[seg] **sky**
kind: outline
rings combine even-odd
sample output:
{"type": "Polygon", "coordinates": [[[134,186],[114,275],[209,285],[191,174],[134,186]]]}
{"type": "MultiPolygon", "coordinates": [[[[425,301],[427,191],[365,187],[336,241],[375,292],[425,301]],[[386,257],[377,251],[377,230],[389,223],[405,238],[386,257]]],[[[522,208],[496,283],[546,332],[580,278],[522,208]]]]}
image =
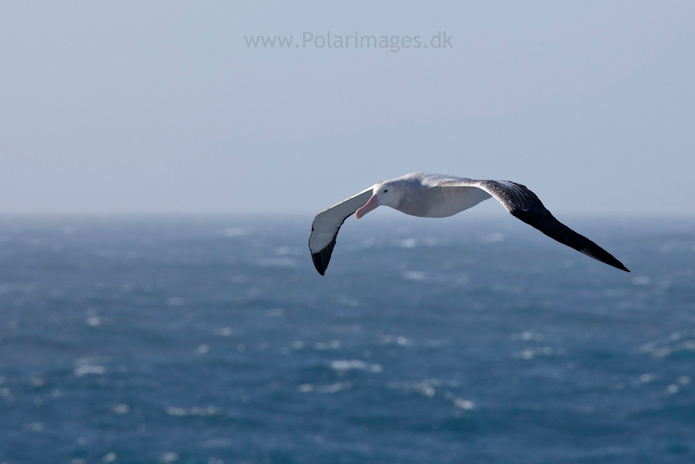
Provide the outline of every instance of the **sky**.
{"type": "Polygon", "coordinates": [[[695,216],[695,2],[673,1],[378,2],[141,1],[0,2],[0,214],[315,213],[380,181],[420,170],[473,178],[514,180],[531,188],[555,214],[695,216]],[[252,44],[260,37],[292,39],[290,46],[252,44]],[[356,37],[375,36],[374,42],[358,44],[356,37]]]}

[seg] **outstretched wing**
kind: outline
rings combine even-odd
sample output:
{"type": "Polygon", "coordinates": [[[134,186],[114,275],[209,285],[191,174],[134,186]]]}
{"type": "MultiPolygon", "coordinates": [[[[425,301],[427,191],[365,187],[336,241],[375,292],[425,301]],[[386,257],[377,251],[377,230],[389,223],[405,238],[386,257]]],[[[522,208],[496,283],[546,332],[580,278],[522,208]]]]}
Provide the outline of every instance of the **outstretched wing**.
{"type": "Polygon", "coordinates": [[[599,246],[587,238],[577,233],[557,220],[544,206],[540,200],[533,192],[523,185],[509,181],[479,180],[466,179],[441,182],[438,186],[443,187],[454,187],[463,186],[480,188],[495,198],[514,216],[559,242],[595,259],[622,270],[630,272],[621,262],[599,246]]]}
{"type": "Polygon", "coordinates": [[[309,246],[312,256],[313,262],[318,272],[323,276],[328,265],[334,247],[336,243],[336,238],[339,230],[345,220],[368,202],[374,189],[370,188],[345,200],[317,214],[313,221],[311,234],[309,240],[309,246]]]}

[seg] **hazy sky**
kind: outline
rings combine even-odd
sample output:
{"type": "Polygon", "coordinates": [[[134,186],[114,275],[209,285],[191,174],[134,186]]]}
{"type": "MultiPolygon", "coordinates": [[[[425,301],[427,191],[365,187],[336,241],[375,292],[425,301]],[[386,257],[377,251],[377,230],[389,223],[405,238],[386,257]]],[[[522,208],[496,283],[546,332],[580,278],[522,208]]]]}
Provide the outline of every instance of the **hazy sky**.
{"type": "Polygon", "coordinates": [[[486,179],[508,179],[527,184],[555,213],[695,214],[695,2],[677,1],[474,2],[149,2],[140,0],[100,2],[0,2],[0,213],[316,212],[378,181],[419,170],[486,179]],[[355,36],[385,36],[411,48],[354,47],[355,36]],[[247,46],[247,39],[261,35],[293,37],[290,47],[247,46]],[[352,36],[347,48],[320,46],[330,32],[332,41],[352,36]],[[452,47],[432,48],[431,37],[445,31],[452,47]],[[414,49],[416,35],[423,46],[414,49]]]}

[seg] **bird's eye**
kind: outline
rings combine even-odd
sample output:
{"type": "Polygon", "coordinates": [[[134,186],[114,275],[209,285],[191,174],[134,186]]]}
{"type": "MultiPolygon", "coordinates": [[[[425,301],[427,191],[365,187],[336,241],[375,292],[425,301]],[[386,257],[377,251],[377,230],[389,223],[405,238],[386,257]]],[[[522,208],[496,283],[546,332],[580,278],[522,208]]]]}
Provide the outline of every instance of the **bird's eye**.
{"type": "Polygon", "coordinates": [[[384,193],[388,192],[388,189],[386,189],[385,188],[384,193]]]}

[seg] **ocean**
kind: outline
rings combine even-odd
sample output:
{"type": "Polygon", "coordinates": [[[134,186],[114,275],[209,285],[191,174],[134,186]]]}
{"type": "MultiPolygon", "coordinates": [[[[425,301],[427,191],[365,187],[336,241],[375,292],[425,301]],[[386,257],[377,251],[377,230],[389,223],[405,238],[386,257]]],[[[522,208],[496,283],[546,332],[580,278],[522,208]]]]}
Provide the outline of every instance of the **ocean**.
{"type": "Polygon", "coordinates": [[[325,278],[314,270],[307,245],[311,217],[0,217],[0,462],[15,463],[373,463],[695,463],[695,220],[672,218],[559,218],[615,255],[633,272],[625,273],[566,248],[510,216],[422,219],[373,214],[361,221],[346,220],[325,278]]]}

